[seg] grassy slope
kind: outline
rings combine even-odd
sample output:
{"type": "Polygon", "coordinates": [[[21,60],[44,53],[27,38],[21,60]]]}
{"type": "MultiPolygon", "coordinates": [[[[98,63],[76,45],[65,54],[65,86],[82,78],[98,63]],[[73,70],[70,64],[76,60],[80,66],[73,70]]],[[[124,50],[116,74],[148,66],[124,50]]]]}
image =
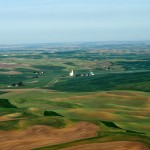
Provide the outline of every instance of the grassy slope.
{"type": "Polygon", "coordinates": [[[56,116],[58,117],[53,116],[49,117],[35,117],[34,115],[34,117],[30,115],[31,116],[22,116],[25,118],[19,119],[20,118],[13,120],[0,122],[0,129],[3,130],[9,131],[10,130],[23,130],[35,125],[44,125],[51,126],[57,128],[63,128],[68,125],[68,121],[69,122],[67,119],[60,117],[56,116]]]}
{"type": "MultiPolygon", "coordinates": [[[[1,95],[0,97],[9,99],[11,103],[21,109],[37,108],[41,111],[35,112],[34,116],[43,116],[45,111],[53,111],[69,119],[85,120],[90,121],[97,120],[101,120],[110,121],[115,123],[119,126],[125,129],[139,132],[143,132],[147,133],[149,122],[150,111],[149,110],[150,105],[149,94],[140,92],[135,92],[121,91],[123,92],[116,91],[108,93],[109,92],[105,92],[77,93],[54,92],[50,91],[40,89],[42,90],[20,91],[20,93],[15,91],[1,95]]],[[[28,116],[32,116],[31,114],[28,116]]]]}

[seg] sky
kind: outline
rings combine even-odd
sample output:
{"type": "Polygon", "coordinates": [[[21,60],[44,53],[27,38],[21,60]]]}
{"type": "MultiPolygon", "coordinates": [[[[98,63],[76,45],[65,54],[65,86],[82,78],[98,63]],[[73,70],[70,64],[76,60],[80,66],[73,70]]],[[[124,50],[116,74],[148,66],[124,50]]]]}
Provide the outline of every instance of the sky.
{"type": "Polygon", "coordinates": [[[0,0],[0,44],[9,44],[32,43],[39,43],[62,42],[69,42],[92,41],[129,41],[150,40],[150,0],[0,0]]]}

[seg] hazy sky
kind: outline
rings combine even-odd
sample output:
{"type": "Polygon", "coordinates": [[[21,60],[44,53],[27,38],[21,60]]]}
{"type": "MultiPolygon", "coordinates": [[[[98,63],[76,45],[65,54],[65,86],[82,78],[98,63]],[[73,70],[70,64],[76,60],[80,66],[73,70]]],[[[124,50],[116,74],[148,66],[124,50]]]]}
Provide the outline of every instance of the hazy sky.
{"type": "Polygon", "coordinates": [[[0,0],[0,44],[29,43],[63,42],[78,41],[89,41],[130,40],[150,40],[150,0],[0,0]]]}

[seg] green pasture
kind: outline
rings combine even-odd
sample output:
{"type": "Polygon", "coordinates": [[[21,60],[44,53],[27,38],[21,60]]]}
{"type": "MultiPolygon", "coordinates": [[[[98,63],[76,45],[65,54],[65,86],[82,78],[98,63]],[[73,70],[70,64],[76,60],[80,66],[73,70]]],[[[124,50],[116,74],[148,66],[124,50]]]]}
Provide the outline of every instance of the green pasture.
{"type": "Polygon", "coordinates": [[[88,73],[93,70],[96,76],[88,78],[68,79],[63,79],[60,81],[65,81],[64,83],[57,80],[57,84],[50,84],[50,86],[55,85],[51,88],[62,91],[91,91],[119,89],[128,90],[149,91],[149,77],[145,74],[148,74],[149,67],[150,62],[147,58],[149,56],[145,54],[125,53],[116,53],[113,51],[100,53],[99,51],[84,51],[86,50],[78,51],[67,51],[51,53],[47,52],[43,53],[39,52],[33,53],[34,52],[29,53],[30,51],[26,53],[10,53],[6,56],[1,56],[0,64],[9,63],[18,65],[13,67],[6,66],[8,67],[0,67],[0,88],[8,88],[11,84],[22,81],[26,84],[23,88],[41,88],[48,87],[49,83],[55,79],[55,77],[61,78],[63,76],[67,76],[69,72],[73,69],[75,73],[88,73]],[[38,78],[32,78],[35,76],[34,71],[44,72],[44,74],[37,74],[38,78]],[[18,74],[10,74],[6,72],[13,71],[18,72],[18,74]],[[138,71],[143,71],[143,74],[135,73],[138,71]],[[126,84],[125,82],[121,82],[126,79],[126,84]],[[110,70],[106,70],[109,66],[110,70]],[[127,74],[128,71],[131,74],[127,74]],[[120,73],[118,74],[112,74],[114,73],[120,73]],[[128,79],[132,77],[132,80],[128,79]],[[139,88],[141,84],[142,88],[139,88]]]}
{"type": "Polygon", "coordinates": [[[51,87],[51,89],[62,91],[71,92],[88,92],[113,90],[125,90],[142,91],[149,92],[150,90],[150,75],[149,77],[150,72],[148,71],[144,72],[139,72],[121,73],[112,73],[98,74],[94,76],[84,77],[65,78],[62,79],[51,87]]]}

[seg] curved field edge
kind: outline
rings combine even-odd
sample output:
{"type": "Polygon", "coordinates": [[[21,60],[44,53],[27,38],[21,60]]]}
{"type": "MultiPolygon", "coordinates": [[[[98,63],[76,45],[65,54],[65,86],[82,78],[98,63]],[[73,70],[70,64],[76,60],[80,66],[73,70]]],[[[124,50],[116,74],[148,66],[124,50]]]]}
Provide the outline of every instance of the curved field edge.
{"type": "Polygon", "coordinates": [[[100,137],[100,135],[96,137],[84,139],[82,140],[73,141],[73,142],[64,143],[56,145],[53,145],[37,148],[33,150],[56,150],[68,148],[72,147],[86,144],[101,143],[113,142],[126,141],[131,142],[131,141],[143,143],[144,145],[150,149],[150,140],[149,142],[150,137],[146,138],[143,138],[143,136],[137,136],[133,134],[119,133],[115,134],[111,133],[112,134],[108,133],[106,134],[108,135],[101,135],[100,137]]]}

